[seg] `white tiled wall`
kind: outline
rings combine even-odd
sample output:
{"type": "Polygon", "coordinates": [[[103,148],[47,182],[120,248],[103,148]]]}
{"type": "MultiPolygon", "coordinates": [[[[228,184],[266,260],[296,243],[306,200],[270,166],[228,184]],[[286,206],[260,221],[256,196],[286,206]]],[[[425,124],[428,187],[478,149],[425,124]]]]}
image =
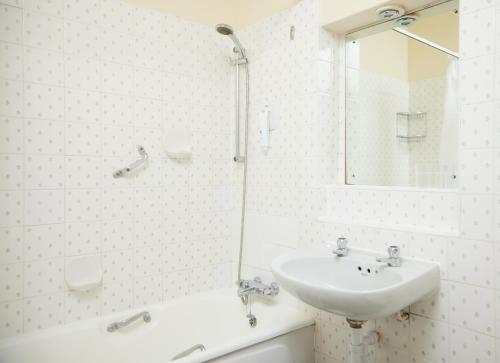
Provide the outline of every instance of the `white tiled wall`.
{"type": "Polygon", "coordinates": [[[230,51],[230,45],[212,29],[113,0],[32,0],[18,1],[0,1],[0,338],[11,336],[177,297],[230,283],[230,215],[232,211],[231,178],[231,136],[227,126],[230,121],[226,89],[230,82],[230,68],[226,58],[230,51]],[[104,279],[102,287],[83,293],[69,291],[64,281],[66,261],[80,255],[98,255],[102,260],[104,279]],[[193,139],[193,161],[179,163],[166,158],[163,137],[177,123],[189,123],[193,139]],[[112,172],[138,158],[136,144],[145,146],[151,159],[147,168],[131,178],[113,179],[112,172]]]}
{"type": "MultiPolygon", "coordinates": [[[[255,115],[266,103],[273,110],[278,123],[272,135],[272,148],[266,155],[260,150],[255,128],[250,153],[250,207],[246,259],[246,274],[250,277],[257,273],[272,279],[268,268],[270,260],[278,254],[297,247],[316,245],[344,234],[354,245],[383,251],[390,242],[401,244],[404,255],[434,260],[440,263],[442,280],[439,294],[411,306],[411,319],[403,324],[392,317],[369,323],[383,333],[382,343],[370,350],[370,361],[400,363],[443,363],[500,362],[500,326],[497,320],[500,313],[499,271],[500,261],[500,198],[498,186],[500,166],[499,138],[500,70],[500,2],[493,0],[461,0],[461,33],[460,92],[461,118],[459,190],[455,193],[446,193],[429,198],[428,192],[411,191],[412,198],[407,198],[408,191],[367,188],[363,190],[328,187],[327,194],[334,190],[339,199],[328,198],[323,195],[319,186],[343,179],[343,139],[334,137],[343,134],[344,65],[342,36],[329,38],[306,25],[316,22],[316,2],[307,0],[294,9],[247,29],[247,47],[261,50],[266,68],[253,64],[253,77],[270,81],[253,81],[254,93],[263,95],[264,101],[258,102],[255,94],[252,109],[255,115]],[[341,215],[354,200],[363,202],[356,208],[365,213],[377,213],[381,223],[366,226],[348,219],[342,223],[318,222],[317,218],[329,210],[341,215]],[[321,78],[315,78],[322,69],[326,52],[331,67],[321,78]],[[297,28],[295,42],[288,41],[288,27],[293,24],[297,28]],[[410,228],[402,221],[410,219],[416,228],[410,228]],[[294,85],[301,90],[290,97],[294,85]],[[300,70],[291,68],[290,64],[301,64],[300,70]],[[329,175],[332,163],[337,172],[329,175]],[[391,208],[387,208],[386,200],[391,200],[391,208]],[[309,57],[311,62],[299,63],[309,57]],[[447,194],[450,200],[441,200],[447,194]],[[293,51],[293,60],[288,54],[293,51]]],[[[339,363],[348,361],[348,329],[342,318],[317,311],[316,349],[318,362],[339,363]]]]}

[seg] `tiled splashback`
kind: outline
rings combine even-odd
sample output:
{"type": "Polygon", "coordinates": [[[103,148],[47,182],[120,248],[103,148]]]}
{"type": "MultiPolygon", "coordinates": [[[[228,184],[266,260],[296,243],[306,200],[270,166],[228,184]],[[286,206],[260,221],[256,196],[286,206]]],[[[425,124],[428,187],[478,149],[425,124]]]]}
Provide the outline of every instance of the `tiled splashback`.
{"type": "Polygon", "coordinates": [[[230,217],[233,205],[230,190],[232,183],[231,136],[228,130],[230,105],[226,98],[226,87],[230,85],[229,46],[213,29],[129,5],[116,0],[54,0],[22,1],[0,1],[0,338],[11,336],[160,301],[230,283],[230,217]],[[65,284],[65,263],[79,254],[101,256],[104,273],[103,287],[82,293],[70,292],[65,284]],[[166,158],[163,136],[178,123],[188,124],[192,133],[193,156],[191,161],[179,163],[166,158]],[[143,145],[150,156],[149,166],[132,178],[112,179],[112,172],[137,159],[136,144],[143,145]]]}
{"type": "Polygon", "coordinates": [[[331,186],[326,188],[326,214],[320,218],[327,222],[343,223],[386,228],[391,229],[423,232],[459,236],[459,218],[460,212],[458,196],[456,192],[435,190],[423,191],[416,191],[409,188],[371,188],[367,186],[345,187],[331,186]]]}

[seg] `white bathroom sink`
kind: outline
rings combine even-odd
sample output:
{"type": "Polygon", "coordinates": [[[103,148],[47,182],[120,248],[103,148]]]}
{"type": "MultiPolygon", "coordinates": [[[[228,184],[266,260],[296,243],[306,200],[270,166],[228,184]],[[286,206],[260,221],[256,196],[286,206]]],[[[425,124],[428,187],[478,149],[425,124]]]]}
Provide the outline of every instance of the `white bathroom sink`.
{"type": "Polygon", "coordinates": [[[337,257],[325,248],[319,249],[298,250],[278,257],[272,263],[272,271],[280,286],[304,302],[320,309],[324,310],[356,320],[366,320],[384,317],[388,316],[433,293],[438,289],[440,280],[439,265],[431,262],[403,257],[401,267],[390,267],[385,264],[376,261],[376,257],[385,257],[384,254],[366,250],[350,248],[348,256],[337,257]]]}

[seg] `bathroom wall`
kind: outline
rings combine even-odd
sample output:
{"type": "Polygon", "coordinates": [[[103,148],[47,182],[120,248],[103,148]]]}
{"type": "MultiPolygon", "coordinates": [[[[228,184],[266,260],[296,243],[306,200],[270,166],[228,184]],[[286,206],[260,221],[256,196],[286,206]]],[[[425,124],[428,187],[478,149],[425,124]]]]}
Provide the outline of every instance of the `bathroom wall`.
{"type": "MultiPolygon", "coordinates": [[[[255,25],[253,33],[262,34],[254,44],[267,48],[266,64],[281,64],[287,75],[277,79],[273,70],[260,70],[272,80],[272,96],[266,100],[275,111],[275,118],[280,121],[272,135],[272,146],[267,155],[258,147],[256,129],[251,150],[249,167],[252,178],[246,275],[260,274],[271,280],[269,264],[274,256],[298,247],[318,245],[344,234],[352,245],[383,251],[388,243],[400,244],[403,254],[438,261],[441,266],[441,289],[436,295],[412,306],[410,321],[398,322],[392,317],[371,322],[368,327],[375,327],[382,332],[382,342],[370,350],[370,362],[415,363],[443,363],[498,362],[500,358],[499,294],[500,242],[500,190],[498,185],[500,166],[500,148],[498,126],[500,71],[499,51],[500,3],[493,1],[462,0],[460,12],[461,59],[460,64],[460,153],[459,190],[436,192],[401,189],[343,187],[337,182],[343,179],[343,97],[344,61],[342,36],[335,36],[325,42],[325,36],[314,39],[318,33],[311,29],[306,32],[297,26],[296,43],[288,41],[288,26],[297,22],[291,15],[314,18],[314,1],[304,1],[291,12],[255,25]],[[310,37],[310,56],[316,60],[298,70],[284,67],[292,60],[283,50],[298,44],[301,37],[310,37]],[[309,93],[313,100],[307,103],[307,90],[294,99],[288,98],[291,78],[301,84],[303,77],[309,78],[307,84],[315,87],[309,93]],[[331,57],[325,62],[322,57],[327,51],[317,51],[324,45],[331,46],[331,57]],[[287,109],[293,110],[288,128],[281,124],[287,109]],[[331,184],[322,196],[319,188],[323,183],[331,184]],[[307,104],[308,111],[297,112],[297,108],[307,104]],[[338,173],[329,176],[332,164],[338,173]],[[334,143],[338,152],[336,157],[331,152],[334,143]],[[337,134],[337,141],[324,140],[337,134]],[[371,220],[365,220],[367,215],[377,215],[371,220]],[[331,125],[332,117],[339,125],[331,125]],[[327,80],[332,88],[325,87],[327,80]]],[[[318,311],[316,340],[317,362],[340,363],[348,360],[349,333],[343,318],[318,311]]],[[[254,103],[254,114],[262,107],[254,103]]]]}
{"type": "Polygon", "coordinates": [[[230,47],[226,40],[210,28],[113,0],[0,0],[0,223],[0,338],[12,336],[161,301],[229,284],[231,280],[229,235],[232,209],[232,151],[227,90],[230,80],[230,68],[227,62],[230,47]],[[69,291],[65,283],[65,266],[69,260],[81,255],[96,255],[101,260],[104,273],[102,287],[79,293],[69,291]],[[190,161],[178,162],[166,158],[164,136],[177,125],[186,125],[191,132],[193,156],[190,161]],[[112,171],[138,159],[136,144],[143,145],[150,156],[149,165],[132,177],[113,180],[112,171]]]}
{"type": "Polygon", "coordinates": [[[270,280],[269,269],[270,259],[281,251],[297,247],[303,242],[310,223],[314,222],[320,205],[321,187],[334,177],[335,167],[331,160],[334,150],[332,140],[336,139],[332,114],[335,108],[334,100],[330,95],[333,85],[333,75],[331,71],[332,49],[319,50],[320,41],[328,43],[328,38],[319,38],[317,1],[306,0],[290,10],[279,14],[243,30],[240,35],[249,52],[251,81],[248,181],[247,231],[244,254],[247,270],[244,277],[250,277],[254,274],[262,274],[270,280]],[[261,146],[259,133],[260,115],[265,109],[269,109],[271,117],[271,147],[267,149],[261,146]],[[295,28],[295,36],[291,39],[290,26],[295,28]]]}
{"type": "MultiPolygon", "coordinates": [[[[319,14],[317,0],[304,0],[295,7],[245,29],[239,34],[249,53],[251,82],[250,127],[248,161],[248,197],[246,235],[244,253],[244,279],[259,276],[266,282],[273,280],[269,265],[274,257],[289,250],[319,243],[323,240],[323,224],[318,221],[318,216],[323,214],[323,186],[335,180],[337,173],[335,157],[339,103],[344,102],[333,95],[337,88],[338,77],[334,77],[333,60],[339,56],[334,39],[318,28],[319,14]],[[259,135],[260,115],[266,108],[270,110],[272,127],[270,149],[262,148],[259,135]],[[290,39],[290,26],[295,28],[295,37],[290,39]]],[[[317,340],[318,362],[325,357],[329,349],[321,345],[322,336],[318,335],[317,340]]]]}

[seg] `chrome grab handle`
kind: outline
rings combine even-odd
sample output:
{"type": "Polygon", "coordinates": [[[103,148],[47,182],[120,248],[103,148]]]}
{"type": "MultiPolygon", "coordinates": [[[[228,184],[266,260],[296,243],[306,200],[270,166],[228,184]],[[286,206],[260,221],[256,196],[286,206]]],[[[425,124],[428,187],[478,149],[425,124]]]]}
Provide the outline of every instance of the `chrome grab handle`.
{"type": "Polygon", "coordinates": [[[145,323],[149,323],[151,321],[151,317],[149,313],[147,311],[143,311],[143,312],[137,314],[125,320],[117,322],[114,322],[108,325],[107,330],[110,333],[125,327],[129,325],[135,321],[141,318],[142,318],[145,323]]]}
{"type": "Polygon", "coordinates": [[[197,344],[176,355],[170,360],[172,361],[177,360],[181,358],[185,357],[189,355],[197,350],[204,351],[206,350],[205,346],[202,344],[197,344]]]}
{"type": "Polygon", "coordinates": [[[113,177],[115,178],[119,178],[124,176],[132,172],[141,166],[146,163],[149,157],[143,146],[139,145],[137,145],[137,149],[139,154],[141,158],[132,163],[128,166],[124,168],[117,170],[113,173],[113,177]]]}

